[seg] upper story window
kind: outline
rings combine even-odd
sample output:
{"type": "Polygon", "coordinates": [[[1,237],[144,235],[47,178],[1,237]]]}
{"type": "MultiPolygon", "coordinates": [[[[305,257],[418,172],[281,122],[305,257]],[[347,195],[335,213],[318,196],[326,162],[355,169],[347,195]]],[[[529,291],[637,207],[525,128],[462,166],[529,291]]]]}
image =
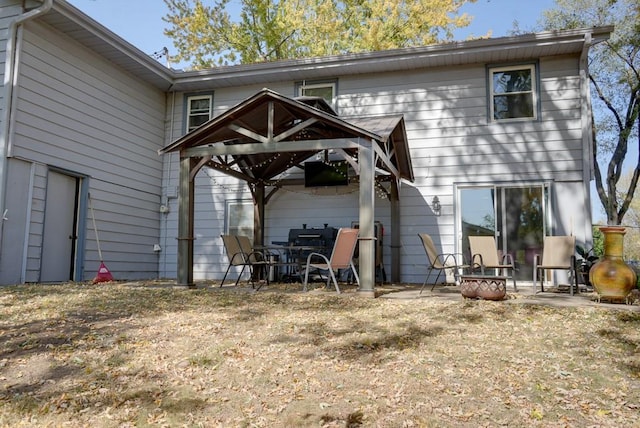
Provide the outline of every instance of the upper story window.
{"type": "Polygon", "coordinates": [[[337,80],[331,80],[329,81],[305,81],[296,83],[296,96],[305,96],[320,97],[324,99],[329,105],[335,109],[336,105],[335,101],[336,95],[337,80]]]}
{"type": "Polygon", "coordinates": [[[493,68],[489,68],[490,98],[490,115],[492,121],[504,121],[518,119],[536,119],[538,114],[538,102],[537,85],[535,65],[527,65],[493,68]]]}
{"type": "Polygon", "coordinates": [[[213,95],[209,94],[205,95],[195,95],[187,97],[186,106],[186,132],[190,132],[210,120],[212,116],[213,104],[213,95]]]}

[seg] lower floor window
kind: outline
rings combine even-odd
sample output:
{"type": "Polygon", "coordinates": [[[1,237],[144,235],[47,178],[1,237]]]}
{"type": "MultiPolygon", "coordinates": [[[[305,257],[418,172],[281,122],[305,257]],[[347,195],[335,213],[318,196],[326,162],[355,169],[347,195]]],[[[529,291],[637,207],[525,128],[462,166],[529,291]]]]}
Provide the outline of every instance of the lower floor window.
{"type": "Polygon", "coordinates": [[[253,239],[254,219],[254,206],[252,201],[244,200],[233,200],[226,202],[226,214],[225,212],[226,222],[225,233],[231,235],[240,235],[247,236],[253,239]]]}

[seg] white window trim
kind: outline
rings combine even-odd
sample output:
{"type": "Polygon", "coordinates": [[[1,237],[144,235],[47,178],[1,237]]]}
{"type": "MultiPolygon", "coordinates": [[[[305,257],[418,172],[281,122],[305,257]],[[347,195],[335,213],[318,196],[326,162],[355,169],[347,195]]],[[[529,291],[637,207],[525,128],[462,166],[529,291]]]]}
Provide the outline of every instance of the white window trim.
{"type": "Polygon", "coordinates": [[[209,99],[209,115],[208,119],[211,119],[213,110],[213,96],[209,94],[206,95],[198,95],[188,96],[186,100],[186,105],[185,128],[186,133],[193,131],[189,129],[189,119],[191,116],[191,100],[209,99]]]}
{"type": "Polygon", "coordinates": [[[336,90],[337,86],[335,81],[330,82],[320,82],[316,83],[312,82],[309,83],[303,82],[298,85],[297,92],[297,96],[303,96],[304,90],[308,89],[312,89],[325,88],[330,87],[332,92],[332,98],[330,104],[335,110],[336,102],[336,90]]]}
{"type": "Polygon", "coordinates": [[[225,233],[230,234],[231,221],[231,217],[233,214],[233,206],[241,206],[243,211],[246,210],[251,218],[251,224],[246,227],[251,229],[249,233],[249,238],[253,240],[254,214],[255,214],[253,201],[248,199],[231,199],[225,201],[225,233]]]}
{"type": "MultiPolygon", "coordinates": [[[[490,67],[488,79],[489,81],[489,117],[491,122],[496,123],[501,123],[517,121],[533,121],[538,119],[538,96],[537,73],[535,64],[522,64],[522,65],[498,67],[490,67]],[[494,115],[494,96],[493,73],[500,72],[518,70],[522,70],[524,69],[529,69],[531,73],[531,88],[533,108],[533,115],[534,116],[502,119],[496,119],[494,115]]],[[[529,93],[529,91],[524,92],[510,92],[510,94],[529,93]]]]}

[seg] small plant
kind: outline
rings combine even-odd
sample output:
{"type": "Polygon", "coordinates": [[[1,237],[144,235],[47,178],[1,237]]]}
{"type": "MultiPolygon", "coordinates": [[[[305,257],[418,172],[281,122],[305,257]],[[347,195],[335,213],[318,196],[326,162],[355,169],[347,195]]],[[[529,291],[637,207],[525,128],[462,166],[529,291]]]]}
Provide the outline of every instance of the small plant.
{"type": "Polygon", "coordinates": [[[594,254],[594,249],[592,248],[588,250],[579,245],[575,248],[580,258],[577,260],[578,266],[578,270],[582,278],[583,284],[590,286],[591,284],[589,278],[589,272],[591,268],[600,258],[594,254]]]}

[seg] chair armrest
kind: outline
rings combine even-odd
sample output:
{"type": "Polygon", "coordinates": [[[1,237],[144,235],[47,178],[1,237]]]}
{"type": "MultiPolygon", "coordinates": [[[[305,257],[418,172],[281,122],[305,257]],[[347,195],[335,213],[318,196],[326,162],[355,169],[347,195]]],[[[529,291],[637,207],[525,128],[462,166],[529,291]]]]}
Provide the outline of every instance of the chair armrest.
{"type": "Polygon", "coordinates": [[[317,258],[321,258],[326,264],[329,264],[329,259],[323,254],[315,252],[311,252],[307,257],[307,266],[312,263],[312,259],[313,257],[317,258]]]}
{"type": "Polygon", "coordinates": [[[472,257],[471,265],[472,269],[480,268],[484,265],[482,257],[482,255],[478,253],[477,254],[473,254],[472,257]]]}
{"type": "Polygon", "coordinates": [[[534,270],[537,266],[541,265],[540,264],[540,254],[534,254],[533,261],[534,270]]]}
{"type": "Polygon", "coordinates": [[[514,267],[516,267],[515,266],[512,254],[507,253],[503,255],[502,260],[502,264],[508,264],[514,267]]]}
{"type": "Polygon", "coordinates": [[[247,260],[246,255],[242,252],[236,252],[238,253],[234,253],[231,258],[230,261],[231,264],[237,263],[239,262],[243,264],[247,262],[247,260]]]}
{"type": "Polygon", "coordinates": [[[455,254],[453,253],[442,253],[444,254],[439,254],[437,257],[441,259],[441,264],[446,267],[454,268],[461,265],[458,264],[458,260],[455,254]],[[454,261],[452,265],[450,261],[454,261]]]}
{"type": "Polygon", "coordinates": [[[251,263],[261,263],[270,264],[269,258],[266,257],[266,253],[261,251],[253,250],[252,252],[247,255],[247,260],[251,263]],[[255,257],[258,256],[260,257],[255,257]]]}

